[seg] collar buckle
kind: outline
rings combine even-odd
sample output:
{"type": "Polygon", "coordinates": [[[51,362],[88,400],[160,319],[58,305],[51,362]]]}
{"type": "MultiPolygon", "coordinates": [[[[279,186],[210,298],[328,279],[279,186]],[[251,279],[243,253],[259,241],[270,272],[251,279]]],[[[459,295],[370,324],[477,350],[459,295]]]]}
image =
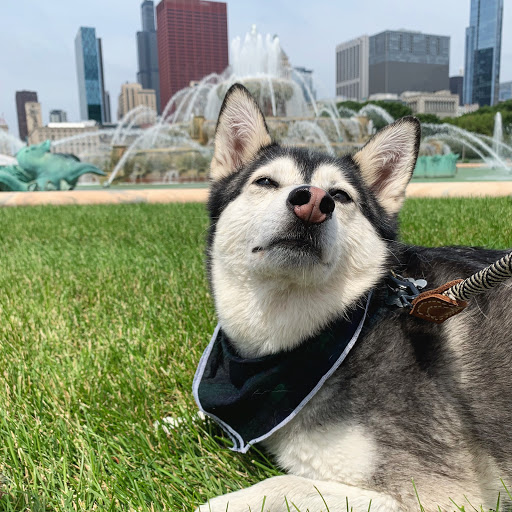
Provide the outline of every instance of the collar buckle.
{"type": "Polygon", "coordinates": [[[386,305],[393,305],[401,308],[408,307],[412,307],[412,301],[420,294],[420,290],[424,289],[427,285],[427,281],[423,279],[405,278],[393,272],[387,277],[387,288],[388,294],[386,298],[386,305]]]}

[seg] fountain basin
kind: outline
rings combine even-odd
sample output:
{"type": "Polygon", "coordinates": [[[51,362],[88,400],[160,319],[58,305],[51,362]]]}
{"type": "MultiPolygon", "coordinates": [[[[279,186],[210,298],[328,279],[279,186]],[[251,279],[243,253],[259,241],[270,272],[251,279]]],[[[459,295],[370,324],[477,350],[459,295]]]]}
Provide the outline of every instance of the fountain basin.
{"type": "MultiPolygon", "coordinates": [[[[208,195],[208,189],[205,183],[204,188],[189,188],[185,185],[172,187],[168,186],[151,188],[145,188],[135,187],[131,189],[127,187],[116,187],[111,189],[83,190],[76,190],[53,192],[0,192],[0,207],[19,206],[60,205],[118,204],[139,203],[206,202],[208,195]]],[[[428,197],[432,198],[437,197],[443,198],[456,197],[485,197],[512,196],[512,181],[504,183],[488,182],[456,183],[448,183],[434,182],[409,184],[406,190],[406,197],[428,197]]]]}

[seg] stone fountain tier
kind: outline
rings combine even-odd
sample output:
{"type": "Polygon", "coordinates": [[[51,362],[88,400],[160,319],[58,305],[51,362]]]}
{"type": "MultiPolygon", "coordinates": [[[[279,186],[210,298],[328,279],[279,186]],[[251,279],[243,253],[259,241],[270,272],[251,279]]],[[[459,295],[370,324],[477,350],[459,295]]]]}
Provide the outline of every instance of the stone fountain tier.
{"type": "MultiPolygon", "coordinates": [[[[371,122],[365,117],[342,118],[334,120],[327,117],[314,118],[308,117],[267,117],[266,122],[273,140],[290,145],[302,145],[317,146],[324,150],[329,150],[329,146],[339,148],[348,148],[359,147],[367,141],[371,135],[373,128],[371,122]]],[[[216,121],[207,120],[201,117],[195,117],[189,126],[183,123],[183,127],[189,130],[193,139],[204,145],[212,145],[215,133],[216,121]]]]}
{"type": "MultiPolygon", "coordinates": [[[[300,90],[294,82],[288,79],[273,77],[243,77],[237,78],[237,82],[245,86],[251,94],[258,102],[265,116],[282,117],[286,117],[291,109],[297,105],[289,105],[289,103],[295,96],[299,96],[300,103],[299,107],[302,111],[307,108],[300,90]]],[[[216,93],[219,100],[222,101],[227,91],[231,85],[231,81],[219,83],[216,89],[216,93]]]]}
{"type": "MultiPolygon", "coordinates": [[[[119,144],[113,145],[110,160],[112,173],[117,180],[137,182],[161,182],[206,179],[210,161],[212,156],[216,122],[197,116],[191,122],[160,126],[159,133],[163,136],[174,131],[182,134],[177,144],[166,144],[162,147],[133,147],[129,155],[129,146],[119,144]],[[115,169],[122,170],[119,174],[115,169]],[[182,136],[188,134],[188,139],[182,136]]],[[[372,123],[366,118],[347,118],[334,120],[329,117],[312,118],[308,117],[267,117],[267,123],[272,139],[285,145],[305,148],[340,156],[354,151],[362,146],[368,139],[372,131],[372,123]]]]}

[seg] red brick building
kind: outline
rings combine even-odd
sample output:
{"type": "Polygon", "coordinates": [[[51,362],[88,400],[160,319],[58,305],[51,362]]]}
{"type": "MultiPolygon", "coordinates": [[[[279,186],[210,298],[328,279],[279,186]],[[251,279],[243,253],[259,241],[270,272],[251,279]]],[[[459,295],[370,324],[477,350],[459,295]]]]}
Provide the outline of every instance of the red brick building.
{"type": "Polygon", "coordinates": [[[157,30],[158,56],[160,76],[160,90],[162,111],[174,93],[185,87],[189,86],[191,81],[198,81],[212,72],[221,73],[228,65],[227,10],[226,3],[197,0],[162,0],[157,7],[157,30]]]}

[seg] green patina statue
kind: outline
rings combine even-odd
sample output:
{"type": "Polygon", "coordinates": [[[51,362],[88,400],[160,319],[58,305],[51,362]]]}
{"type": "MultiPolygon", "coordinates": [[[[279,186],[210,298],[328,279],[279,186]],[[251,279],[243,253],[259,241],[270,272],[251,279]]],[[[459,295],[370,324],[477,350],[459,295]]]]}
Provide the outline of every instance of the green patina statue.
{"type": "Polygon", "coordinates": [[[47,140],[43,143],[22,148],[16,155],[18,165],[0,167],[0,191],[32,191],[69,190],[74,188],[80,176],[87,173],[91,173],[102,176],[106,175],[102,170],[88,163],[83,163],[74,155],[50,152],[51,141],[47,140]]]}

